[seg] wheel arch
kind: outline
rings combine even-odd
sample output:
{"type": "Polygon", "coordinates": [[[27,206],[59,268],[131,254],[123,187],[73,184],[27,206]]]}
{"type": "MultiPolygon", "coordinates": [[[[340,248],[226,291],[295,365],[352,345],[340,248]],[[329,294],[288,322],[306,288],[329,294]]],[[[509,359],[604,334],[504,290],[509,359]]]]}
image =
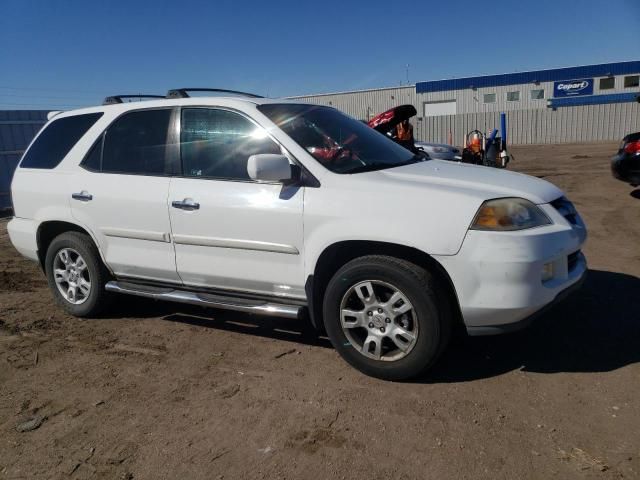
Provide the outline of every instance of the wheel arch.
{"type": "Polygon", "coordinates": [[[47,220],[39,224],[36,234],[36,240],[39,263],[42,270],[45,271],[45,261],[48,248],[54,238],[63,233],[73,231],[81,233],[89,236],[98,250],[103,264],[106,266],[103,255],[98,243],[90,231],[75,223],[58,220],[47,220]]]}
{"type": "Polygon", "coordinates": [[[324,325],[322,311],[322,305],[325,291],[330,279],[341,266],[354,259],[369,255],[385,255],[405,260],[424,268],[439,279],[447,296],[449,307],[456,326],[463,326],[462,316],[456,290],[452,280],[443,266],[435,259],[427,253],[415,248],[393,243],[363,240],[348,240],[334,243],[326,247],[317,259],[313,272],[308,275],[305,286],[311,323],[317,330],[324,330],[324,325]]]}

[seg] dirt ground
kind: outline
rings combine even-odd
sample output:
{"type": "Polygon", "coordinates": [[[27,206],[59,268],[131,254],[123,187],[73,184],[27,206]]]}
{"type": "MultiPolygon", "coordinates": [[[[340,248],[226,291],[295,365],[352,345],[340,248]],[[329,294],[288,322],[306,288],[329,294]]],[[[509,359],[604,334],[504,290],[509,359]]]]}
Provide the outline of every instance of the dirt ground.
{"type": "Polygon", "coordinates": [[[543,177],[563,187],[584,217],[591,233],[585,251],[592,269],[584,288],[549,312],[528,330],[502,337],[457,338],[430,375],[411,383],[390,383],[366,377],[343,363],[325,338],[315,338],[306,325],[291,320],[271,319],[124,297],[109,317],[92,320],[72,319],[55,306],[38,266],[21,258],[9,243],[4,220],[0,222],[0,479],[192,479],[281,478],[454,479],[640,478],[640,192],[610,177],[609,160],[616,144],[515,148],[512,169],[543,177]]]}

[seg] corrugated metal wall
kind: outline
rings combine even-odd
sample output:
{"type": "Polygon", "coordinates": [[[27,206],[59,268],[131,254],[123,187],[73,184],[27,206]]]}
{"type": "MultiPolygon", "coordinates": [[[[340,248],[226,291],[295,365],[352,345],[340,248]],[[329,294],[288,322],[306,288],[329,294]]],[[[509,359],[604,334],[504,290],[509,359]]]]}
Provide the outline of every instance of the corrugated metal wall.
{"type": "MultiPolygon", "coordinates": [[[[640,131],[640,103],[605,104],[559,108],[555,111],[546,107],[546,100],[531,100],[529,90],[535,88],[545,88],[548,93],[553,86],[541,84],[540,86],[529,85],[501,87],[490,89],[499,96],[506,96],[506,92],[521,88],[521,102],[509,102],[509,108],[498,109],[494,104],[486,107],[482,103],[482,91],[435,92],[430,94],[416,94],[413,86],[301,97],[294,98],[311,103],[332,106],[358,119],[367,119],[394,106],[407,103],[415,105],[419,115],[413,121],[416,140],[447,143],[450,131],[455,145],[462,145],[467,132],[476,129],[484,131],[499,127],[499,113],[505,110],[507,114],[509,143],[515,144],[562,143],[604,141],[617,141],[629,132],[640,131]],[[423,117],[423,101],[454,99],[458,97],[458,115],[423,117]],[[460,113],[470,109],[472,104],[476,104],[476,113],[460,113]]],[[[501,106],[506,107],[503,101],[501,106]]]]}
{"type": "MultiPolygon", "coordinates": [[[[560,108],[554,111],[550,109],[542,110],[520,110],[507,113],[507,135],[509,144],[542,144],[608,141],[618,141],[628,133],[640,131],[640,103],[619,103],[615,104],[592,105],[560,108]]],[[[475,128],[485,132],[500,126],[499,113],[485,113],[463,114],[425,118],[416,122],[415,135],[418,140],[447,143],[450,131],[455,145],[463,145],[466,134],[475,128]]]]}
{"type": "Polygon", "coordinates": [[[46,122],[46,119],[48,111],[36,110],[38,111],[18,110],[4,111],[0,110],[0,210],[10,207],[10,198],[9,193],[11,180],[15,169],[24,151],[33,138],[46,122]]]}
{"type": "Polygon", "coordinates": [[[367,120],[380,113],[393,107],[404,104],[411,104],[416,105],[416,97],[415,86],[407,86],[403,87],[398,87],[340,93],[293,97],[288,98],[315,104],[331,106],[335,107],[353,117],[362,120],[367,120]]]}

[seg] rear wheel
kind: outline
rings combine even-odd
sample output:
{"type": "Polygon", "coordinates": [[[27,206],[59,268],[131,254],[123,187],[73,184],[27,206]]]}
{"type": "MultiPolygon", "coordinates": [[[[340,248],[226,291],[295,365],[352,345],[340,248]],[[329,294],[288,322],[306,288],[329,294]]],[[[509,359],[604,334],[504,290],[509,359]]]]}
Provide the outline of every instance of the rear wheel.
{"type": "Polygon", "coordinates": [[[448,341],[451,327],[448,304],[442,290],[427,271],[407,261],[385,256],[368,256],[356,259],[343,266],[329,282],[324,299],[324,319],[327,332],[335,348],[345,360],[363,373],[376,377],[393,380],[403,380],[420,374],[432,365],[448,341]]]}
{"type": "Polygon", "coordinates": [[[98,314],[109,304],[110,296],[105,287],[109,275],[101,260],[97,249],[90,237],[78,232],[66,232],[56,237],[49,246],[45,261],[45,266],[48,283],[58,304],[71,314],[79,317],[94,316],[98,314]]]}

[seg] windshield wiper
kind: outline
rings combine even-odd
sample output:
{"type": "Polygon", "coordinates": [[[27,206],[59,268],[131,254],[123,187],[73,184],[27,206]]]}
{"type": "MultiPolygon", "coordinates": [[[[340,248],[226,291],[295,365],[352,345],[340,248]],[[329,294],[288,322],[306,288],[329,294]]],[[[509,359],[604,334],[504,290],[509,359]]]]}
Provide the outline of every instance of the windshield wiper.
{"type": "Polygon", "coordinates": [[[398,163],[392,164],[393,163],[376,162],[356,167],[345,172],[343,172],[349,174],[356,173],[361,173],[403,166],[411,164],[425,161],[425,159],[419,155],[416,154],[410,159],[406,161],[398,163]]]}

